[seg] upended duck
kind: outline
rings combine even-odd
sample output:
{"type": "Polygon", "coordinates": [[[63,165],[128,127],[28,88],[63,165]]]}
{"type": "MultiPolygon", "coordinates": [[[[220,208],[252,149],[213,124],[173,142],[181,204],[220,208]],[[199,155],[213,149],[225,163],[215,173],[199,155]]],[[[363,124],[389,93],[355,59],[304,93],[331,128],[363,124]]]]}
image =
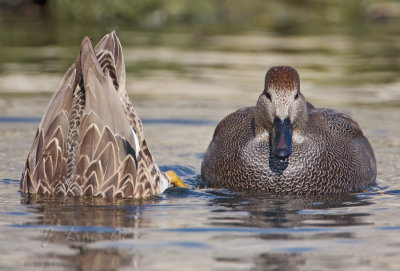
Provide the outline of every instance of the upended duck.
{"type": "Polygon", "coordinates": [[[270,69],[267,73],[265,79],[265,88],[259,97],[255,107],[247,107],[237,110],[226,117],[217,125],[211,142],[205,154],[201,169],[203,179],[212,187],[222,187],[235,188],[241,190],[262,190],[273,193],[300,194],[323,194],[353,192],[357,192],[375,184],[377,170],[375,157],[371,145],[356,122],[348,116],[335,110],[315,108],[307,101],[300,91],[300,79],[296,70],[286,66],[277,66],[270,69]]]}
{"type": "Polygon", "coordinates": [[[94,49],[90,40],[87,36],[82,41],[80,54],[65,74],[59,87],[52,98],[39,126],[31,149],[28,155],[20,184],[20,191],[25,193],[64,196],[85,196],[139,198],[160,194],[173,183],[177,186],[185,186],[174,172],[162,172],[156,164],[144,138],[142,123],[129,99],[125,87],[126,74],[121,45],[115,33],[115,31],[105,36],[94,49]]]}

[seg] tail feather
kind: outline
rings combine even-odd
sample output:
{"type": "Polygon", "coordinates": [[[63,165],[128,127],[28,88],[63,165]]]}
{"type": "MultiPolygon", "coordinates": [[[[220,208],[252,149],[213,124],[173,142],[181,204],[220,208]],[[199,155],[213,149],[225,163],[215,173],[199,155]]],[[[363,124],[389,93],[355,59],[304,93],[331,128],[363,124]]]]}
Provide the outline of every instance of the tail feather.
{"type": "Polygon", "coordinates": [[[96,52],[96,56],[103,71],[109,70],[110,76],[113,80],[114,85],[117,90],[122,89],[124,92],[126,81],[125,64],[123,56],[122,49],[120,42],[114,31],[104,36],[96,46],[94,50],[96,52]]]}

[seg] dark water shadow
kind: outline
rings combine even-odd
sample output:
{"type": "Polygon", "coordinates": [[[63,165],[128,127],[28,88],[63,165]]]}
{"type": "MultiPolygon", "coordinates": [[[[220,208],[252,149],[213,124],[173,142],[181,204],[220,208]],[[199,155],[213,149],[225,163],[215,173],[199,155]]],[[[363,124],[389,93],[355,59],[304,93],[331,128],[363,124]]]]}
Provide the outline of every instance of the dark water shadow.
{"type": "MultiPolygon", "coordinates": [[[[323,225],[329,227],[334,226],[338,227],[345,226],[356,226],[365,225],[362,218],[369,215],[365,207],[365,213],[339,212],[340,208],[366,206],[373,204],[369,199],[361,194],[346,194],[315,196],[274,195],[269,195],[259,192],[233,192],[226,190],[212,190],[209,192],[218,196],[213,199],[212,203],[224,207],[224,208],[215,211],[219,212],[244,211],[251,213],[252,220],[243,220],[231,226],[261,227],[283,227],[287,228],[305,225],[303,221],[315,220],[328,220],[333,222],[323,225]],[[338,210],[337,215],[333,210],[338,210]]],[[[309,226],[314,226],[313,224],[305,223],[309,226]]]]}
{"type": "Polygon", "coordinates": [[[114,199],[86,198],[66,198],[37,196],[21,194],[21,204],[26,205],[27,210],[36,215],[36,221],[17,226],[25,228],[40,228],[44,234],[37,240],[43,248],[52,244],[67,246],[76,253],[66,255],[55,251],[45,255],[43,261],[54,258],[62,261],[64,267],[82,270],[101,270],[105,267],[109,270],[114,270],[138,264],[139,259],[134,252],[116,247],[94,248],[87,245],[101,241],[117,241],[129,239],[135,240],[142,238],[143,233],[141,229],[150,227],[152,221],[143,215],[144,210],[150,205],[155,204],[161,200],[157,197],[145,200],[114,199]]]}
{"type": "MultiPolygon", "coordinates": [[[[211,217],[209,223],[213,226],[218,227],[237,228],[247,230],[254,238],[268,242],[285,242],[306,240],[307,241],[322,241],[332,239],[350,239],[355,238],[353,231],[346,228],[355,226],[359,227],[371,225],[364,219],[370,215],[365,207],[374,204],[367,195],[361,196],[354,194],[347,194],[305,197],[280,195],[274,196],[251,192],[247,193],[232,192],[227,190],[212,190],[208,192],[217,196],[211,200],[210,204],[220,206],[212,211],[220,214],[211,217]],[[352,211],[352,207],[363,207],[364,212],[357,208],[352,211]]],[[[261,253],[254,258],[254,270],[301,270],[307,262],[307,252],[312,251],[316,248],[309,246],[301,247],[297,247],[280,251],[261,253]]],[[[233,263],[239,260],[236,258],[215,258],[216,261],[233,263]]],[[[215,238],[226,239],[243,237],[223,233],[215,238]]]]}

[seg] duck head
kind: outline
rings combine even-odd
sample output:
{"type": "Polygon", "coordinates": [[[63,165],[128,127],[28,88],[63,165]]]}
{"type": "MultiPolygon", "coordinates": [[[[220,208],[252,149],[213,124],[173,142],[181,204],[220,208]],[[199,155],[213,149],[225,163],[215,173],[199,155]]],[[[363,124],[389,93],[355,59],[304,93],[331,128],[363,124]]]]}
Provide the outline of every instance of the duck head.
{"type": "Polygon", "coordinates": [[[299,130],[307,121],[307,103],[300,91],[300,82],[298,73],[295,69],[287,66],[277,66],[272,68],[266,73],[265,80],[265,86],[263,91],[259,97],[256,107],[255,114],[255,121],[257,126],[269,132],[272,152],[277,158],[282,159],[288,158],[292,152],[292,146],[293,134],[299,130]]]}

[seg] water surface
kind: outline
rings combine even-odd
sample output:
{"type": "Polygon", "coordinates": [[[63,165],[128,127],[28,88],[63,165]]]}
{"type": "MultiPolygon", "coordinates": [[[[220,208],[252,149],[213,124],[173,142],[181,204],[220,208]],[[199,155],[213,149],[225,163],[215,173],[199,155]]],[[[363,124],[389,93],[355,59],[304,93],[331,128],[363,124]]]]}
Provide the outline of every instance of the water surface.
{"type": "Polygon", "coordinates": [[[23,165],[41,117],[64,72],[79,50],[79,43],[72,46],[53,45],[34,47],[28,45],[4,47],[3,51],[8,57],[1,63],[0,86],[0,265],[2,270],[73,270],[77,269],[110,270],[387,270],[400,270],[400,138],[400,85],[399,68],[400,36],[391,35],[373,40],[363,36],[337,35],[282,36],[257,32],[238,35],[212,35],[198,47],[182,46],[188,39],[192,45],[194,37],[187,33],[170,33],[160,34],[158,43],[147,45],[148,33],[120,31],[127,68],[127,90],[144,122],[145,135],[158,164],[164,169],[174,169],[192,189],[174,188],[155,198],[139,201],[84,198],[65,198],[29,197],[18,192],[23,165]],[[378,165],[377,187],[365,193],[318,197],[275,196],[242,193],[206,188],[199,177],[202,158],[218,121],[233,110],[254,104],[263,87],[264,74],[270,66],[283,64],[291,65],[300,72],[302,93],[316,106],[335,108],[351,115],[360,125],[374,148],[378,165]],[[11,58],[12,54],[19,56],[24,55],[25,59],[11,58]],[[172,39],[176,44],[163,43],[172,39]]]}

